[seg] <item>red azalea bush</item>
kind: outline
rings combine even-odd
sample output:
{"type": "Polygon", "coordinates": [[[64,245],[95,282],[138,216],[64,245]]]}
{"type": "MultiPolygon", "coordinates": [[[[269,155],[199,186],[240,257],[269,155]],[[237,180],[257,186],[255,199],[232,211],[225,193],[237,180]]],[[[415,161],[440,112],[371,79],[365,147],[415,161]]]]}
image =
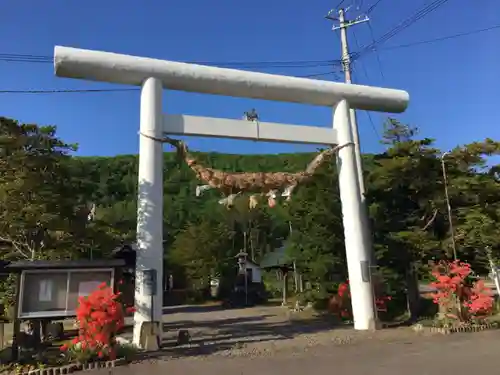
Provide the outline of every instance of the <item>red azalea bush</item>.
{"type": "MultiPolygon", "coordinates": [[[[342,319],[352,319],[352,314],[351,297],[349,283],[349,279],[345,282],[340,284],[338,288],[337,294],[332,296],[329,301],[329,311],[337,315],[342,319]]],[[[387,311],[387,302],[391,300],[391,296],[377,296],[375,300],[375,304],[378,311],[387,311]]]]}
{"type": "Polygon", "coordinates": [[[462,322],[466,322],[472,319],[481,319],[491,314],[493,309],[494,299],[490,289],[485,286],[482,280],[475,281],[471,280],[471,276],[472,270],[470,264],[458,260],[451,262],[441,262],[434,267],[432,271],[432,275],[435,280],[430,285],[438,290],[432,295],[434,303],[438,304],[440,308],[440,313],[442,318],[448,318],[462,322]]]}
{"type": "MultiPolygon", "coordinates": [[[[98,288],[88,296],[79,298],[79,305],[76,310],[76,318],[79,329],[78,337],[72,340],[70,344],[65,344],[60,347],[61,351],[67,351],[96,354],[100,358],[104,358],[115,359],[117,346],[116,337],[117,333],[124,325],[124,319],[125,313],[134,309],[124,309],[122,303],[119,301],[120,293],[114,293],[112,289],[103,282],[98,288]]],[[[89,359],[90,354],[81,356],[89,359]]]]}
{"type": "Polygon", "coordinates": [[[483,280],[478,280],[474,285],[470,292],[472,292],[468,300],[464,302],[465,305],[468,309],[470,314],[477,318],[484,317],[491,314],[494,306],[494,299],[491,292],[490,288],[486,287],[483,280]]]}

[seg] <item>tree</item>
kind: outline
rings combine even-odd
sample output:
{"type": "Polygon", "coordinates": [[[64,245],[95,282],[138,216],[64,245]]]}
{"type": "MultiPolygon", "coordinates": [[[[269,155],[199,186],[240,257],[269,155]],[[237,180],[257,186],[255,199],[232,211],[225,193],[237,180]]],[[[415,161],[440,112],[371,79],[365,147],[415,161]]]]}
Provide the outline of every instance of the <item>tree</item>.
{"type": "Polygon", "coordinates": [[[336,171],[332,161],[325,163],[318,171],[313,180],[300,187],[289,206],[289,215],[292,228],[292,234],[287,244],[287,256],[296,262],[296,267],[304,275],[304,279],[308,281],[323,295],[331,290],[333,281],[337,278],[346,279],[347,273],[345,256],[341,210],[336,171]]]}
{"type": "Polygon", "coordinates": [[[426,272],[429,261],[442,257],[439,247],[439,239],[443,234],[436,198],[442,196],[442,181],[438,156],[439,150],[432,147],[433,140],[427,138],[416,140],[417,128],[404,125],[393,119],[389,119],[385,126],[384,141],[389,147],[386,152],[375,157],[375,167],[370,171],[368,179],[368,200],[374,238],[374,247],[380,271],[395,293],[402,292],[401,285],[406,287],[410,312],[414,318],[418,313],[419,287],[418,289],[418,271],[426,272]]]}
{"type": "Polygon", "coordinates": [[[98,228],[103,227],[108,228],[108,234],[120,242],[126,243],[134,242],[136,237],[137,209],[137,200],[131,201],[119,201],[108,206],[96,206],[96,217],[93,222],[98,228]]]}
{"type": "Polygon", "coordinates": [[[6,259],[27,259],[32,260],[45,258],[77,257],[88,252],[87,240],[90,229],[95,233],[95,225],[88,224],[89,205],[88,194],[88,185],[80,183],[71,164],[70,153],[76,149],[76,145],[66,144],[56,136],[56,128],[52,126],[41,127],[31,124],[23,124],[7,118],[0,118],[0,236],[2,256],[6,259]]]}
{"type": "Polygon", "coordinates": [[[191,223],[182,231],[177,236],[172,246],[168,255],[168,260],[171,265],[182,265],[186,274],[187,278],[195,289],[203,289],[208,287],[210,279],[221,274],[226,266],[234,263],[234,255],[231,250],[233,231],[223,222],[218,222],[207,219],[197,223],[191,223]]]}
{"type": "Polygon", "coordinates": [[[288,229],[283,233],[283,227],[278,219],[271,214],[273,210],[263,205],[259,205],[253,209],[249,208],[247,200],[236,200],[233,208],[229,210],[222,210],[221,218],[225,219],[228,225],[232,230],[234,234],[234,247],[238,250],[245,250],[249,255],[249,259],[258,263],[264,254],[281,246],[288,233],[288,229]]]}
{"type": "Polygon", "coordinates": [[[11,257],[29,259],[35,259],[54,250],[56,246],[55,241],[65,236],[65,227],[71,223],[60,220],[62,216],[73,222],[77,219],[74,205],[66,206],[67,198],[64,194],[64,187],[61,180],[65,171],[63,161],[69,152],[75,150],[75,146],[65,144],[55,136],[55,127],[39,127],[35,125],[20,124],[16,121],[0,117],[0,150],[1,154],[0,171],[0,239],[4,242],[5,257],[11,257]]]}
{"type": "Polygon", "coordinates": [[[497,229],[500,216],[500,185],[496,175],[497,165],[489,166],[487,157],[500,154],[500,143],[487,138],[482,142],[475,142],[454,149],[444,159],[446,171],[448,178],[449,192],[457,251],[461,260],[469,262],[475,271],[484,272],[489,270],[489,256],[497,260],[500,258],[500,235],[497,229]]]}

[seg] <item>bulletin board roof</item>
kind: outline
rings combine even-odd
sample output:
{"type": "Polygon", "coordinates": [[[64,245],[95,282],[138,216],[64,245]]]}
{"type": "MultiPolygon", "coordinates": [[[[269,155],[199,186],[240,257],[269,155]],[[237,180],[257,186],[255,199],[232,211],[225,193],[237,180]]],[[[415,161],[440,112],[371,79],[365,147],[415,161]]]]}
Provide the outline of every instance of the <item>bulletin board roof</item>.
{"type": "Polygon", "coordinates": [[[12,262],[4,267],[8,271],[14,272],[26,270],[60,269],[88,269],[111,268],[125,267],[125,261],[121,259],[102,259],[100,260],[71,260],[53,261],[41,260],[29,261],[25,260],[12,262]]]}

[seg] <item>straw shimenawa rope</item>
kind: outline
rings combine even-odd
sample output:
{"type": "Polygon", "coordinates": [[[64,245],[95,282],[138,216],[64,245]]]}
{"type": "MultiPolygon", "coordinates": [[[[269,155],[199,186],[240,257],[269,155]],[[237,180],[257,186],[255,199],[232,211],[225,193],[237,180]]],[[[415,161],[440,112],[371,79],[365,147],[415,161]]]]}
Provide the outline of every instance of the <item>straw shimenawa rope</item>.
{"type": "Polygon", "coordinates": [[[234,199],[242,193],[251,193],[249,200],[250,208],[254,208],[258,203],[258,196],[264,196],[268,197],[268,203],[271,208],[276,204],[275,200],[278,192],[282,190],[282,196],[287,197],[290,201],[293,190],[299,185],[311,179],[320,165],[329,157],[344,147],[353,144],[349,143],[332,147],[321,152],[310,162],[305,170],[293,173],[287,172],[238,172],[232,173],[203,166],[189,153],[187,146],[183,141],[166,137],[160,138],[148,135],[141,132],[140,134],[150,139],[172,145],[176,150],[180,158],[184,160],[199,180],[204,182],[206,185],[198,186],[197,191],[197,195],[201,195],[205,190],[215,189],[219,190],[225,198],[222,199],[218,202],[225,205],[229,208],[234,204],[234,199]]]}

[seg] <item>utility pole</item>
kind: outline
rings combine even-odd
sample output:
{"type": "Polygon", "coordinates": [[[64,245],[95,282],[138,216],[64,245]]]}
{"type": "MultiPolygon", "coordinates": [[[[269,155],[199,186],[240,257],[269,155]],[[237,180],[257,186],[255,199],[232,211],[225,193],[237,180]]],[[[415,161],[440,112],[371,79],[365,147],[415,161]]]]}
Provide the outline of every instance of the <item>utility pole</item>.
{"type": "MultiPolygon", "coordinates": [[[[356,113],[355,109],[350,109],[350,119],[355,158],[360,196],[361,208],[365,211],[365,215],[362,215],[363,221],[363,240],[367,248],[372,249],[372,242],[370,230],[370,225],[368,219],[368,212],[365,195],[366,191],[363,171],[363,167],[356,113]]],[[[338,11],[334,9],[330,10],[325,18],[334,21],[338,21],[338,26],[333,26],[332,30],[340,30],[341,54],[342,67],[345,75],[345,83],[352,84],[352,73],[347,34],[347,28],[370,20],[367,16],[361,16],[351,21],[346,19],[345,15],[348,9],[340,8],[338,11]]],[[[375,266],[371,264],[375,263],[373,252],[368,267],[365,271],[369,276],[370,284],[372,281],[372,274],[375,266]]],[[[374,329],[379,327],[379,322],[376,304],[374,298],[372,302],[375,316],[374,329]]],[[[374,296],[376,291],[371,289],[374,296]]]]}
{"type": "Polygon", "coordinates": [[[449,228],[451,236],[453,254],[454,260],[457,260],[457,253],[455,237],[454,229],[453,224],[452,211],[448,191],[448,183],[446,167],[445,162],[445,158],[450,152],[444,152],[441,157],[442,174],[443,178],[444,186],[445,198],[447,205],[449,228]]]}
{"type": "MultiPolygon", "coordinates": [[[[369,21],[368,16],[358,17],[353,21],[346,20],[345,15],[348,9],[341,8],[337,11],[333,9],[327,14],[326,18],[333,21],[338,21],[340,25],[332,27],[332,30],[340,30],[341,47],[342,57],[342,65],[345,76],[345,83],[352,84],[351,67],[351,61],[349,51],[347,35],[347,28],[351,26],[369,21]],[[338,13],[338,16],[334,16],[334,13],[338,13]]],[[[357,123],[356,111],[354,109],[350,109],[350,117],[354,143],[358,180],[361,196],[361,200],[364,205],[365,199],[365,187],[361,151],[360,149],[359,134],[357,123]]]]}

